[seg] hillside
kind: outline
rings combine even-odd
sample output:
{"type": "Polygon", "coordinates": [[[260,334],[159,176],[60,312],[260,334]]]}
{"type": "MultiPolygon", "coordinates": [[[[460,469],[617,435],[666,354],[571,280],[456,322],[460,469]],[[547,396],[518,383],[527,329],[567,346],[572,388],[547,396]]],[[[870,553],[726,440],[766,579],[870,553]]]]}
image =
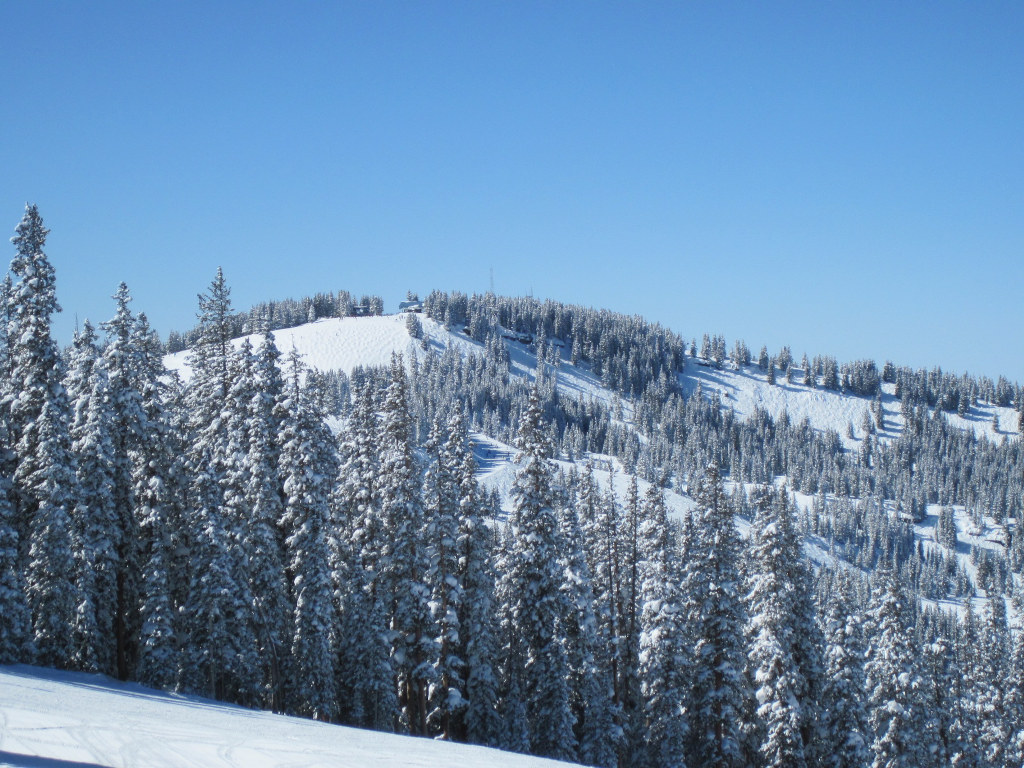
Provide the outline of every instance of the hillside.
{"type": "MultiPolygon", "coordinates": [[[[845,450],[855,454],[864,435],[861,424],[874,403],[871,398],[793,383],[780,376],[773,385],[755,365],[738,368],[729,360],[719,369],[689,356],[679,378],[681,389],[689,396],[700,390],[708,401],[717,396],[725,409],[731,409],[741,422],[760,409],[776,420],[785,413],[794,424],[805,419],[818,434],[837,433],[845,450]],[[847,435],[852,424],[855,437],[847,435]]],[[[311,369],[351,373],[358,367],[386,367],[396,352],[421,363],[428,355],[454,351],[461,357],[486,354],[486,347],[455,326],[451,331],[429,317],[420,317],[425,344],[409,335],[404,314],[370,317],[330,318],[274,332],[277,345],[285,355],[294,348],[311,369]]],[[[959,545],[951,555],[972,579],[977,577],[977,556],[972,550],[1006,556],[1008,527],[986,514],[971,516],[963,506],[952,506],[959,545]]],[[[565,347],[560,345],[556,384],[559,394],[582,402],[598,401],[610,408],[617,404],[622,417],[618,423],[635,432],[632,404],[604,386],[586,363],[571,365],[565,347]]],[[[513,446],[479,432],[472,435],[481,486],[499,493],[506,511],[511,508],[511,488],[517,468],[513,446]]],[[[1016,423],[1016,410],[981,402],[963,416],[952,413],[944,416],[951,427],[991,441],[1020,441],[1020,434],[1009,427],[995,434],[991,424],[994,415],[1007,427],[1016,423]]],[[[564,472],[580,466],[588,458],[595,463],[595,478],[604,490],[614,467],[616,497],[624,503],[630,473],[617,457],[590,452],[575,463],[563,456],[558,464],[564,472]]],[[[881,383],[885,428],[875,433],[879,441],[890,442],[902,435],[907,426],[892,384],[881,383]]],[[[531,383],[536,375],[537,357],[534,345],[506,338],[512,376],[531,383]]],[[[941,552],[936,533],[941,504],[929,504],[909,532],[926,552],[941,552]]],[[[833,565],[844,560],[841,549],[838,556],[827,540],[806,530],[805,554],[818,565],[833,565]]],[[[665,490],[670,516],[679,521],[695,502],[681,488],[665,490]]],[[[166,356],[166,367],[188,378],[187,351],[166,356]]],[[[813,494],[795,493],[793,499],[801,510],[808,513],[816,502],[813,494]]],[[[959,613],[963,610],[962,598],[926,601],[959,613]]],[[[738,529],[746,536],[750,521],[737,516],[738,529]]],[[[245,338],[257,346],[260,336],[254,335],[234,340],[237,349],[245,338]]],[[[639,479],[641,496],[651,484],[639,479]]],[[[974,598],[979,610],[986,597],[982,594],[974,598]]],[[[887,505],[891,516],[895,506],[887,505]]]]}
{"type": "Polygon", "coordinates": [[[339,768],[404,768],[452,766],[463,768],[553,768],[564,763],[473,746],[373,732],[251,710],[196,697],[164,693],[100,676],[22,666],[0,666],[0,765],[21,768],[58,768],[110,766],[120,768],[339,768]]]}
{"type": "MultiPolygon", "coordinates": [[[[720,369],[698,363],[696,358],[688,358],[679,382],[687,396],[700,386],[706,398],[718,393],[724,408],[732,409],[741,420],[750,417],[757,408],[768,412],[775,420],[785,412],[794,423],[806,418],[817,432],[831,430],[839,434],[847,448],[853,448],[863,435],[861,425],[865,412],[871,409],[872,399],[841,392],[788,383],[780,376],[775,384],[768,384],[767,376],[754,365],[738,369],[729,361],[720,369]],[[854,427],[855,439],[851,440],[847,433],[849,425],[854,427]]],[[[366,317],[330,318],[274,332],[277,347],[286,355],[294,348],[307,366],[322,371],[341,371],[349,375],[357,366],[374,367],[387,366],[394,352],[422,360],[428,350],[408,333],[404,314],[366,317]]],[[[991,439],[1018,439],[1016,409],[981,402],[963,417],[953,413],[946,415],[951,426],[991,439]],[[998,417],[1002,428],[997,434],[992,427],[993,415],[998,417]]],[[[595,398],[610,404],[617,398],[585,364],[571,365],[565,347],[559,347],[558,392],[582,400],[595,398]]],[[[485,353],[485,346],[456,329],[450,331],[428,316],[420,319],[429,349],[439,353],[451,347],[462,355],[485,353]]],[[[890,440],[900,435],[906,425],[892,384],[881,384],[886,427],[880,437],[890,440]]],[[[513,373],[531,381],[537,366],[537,356],[529,344],[508,340],[513,373]]],[[[165,366],[188,378],[188,351],[165,356],[165,366]]],[[[261,336],[255,334],[237,339],[236,348],[247,338],[255,347],[261,336]]]]}

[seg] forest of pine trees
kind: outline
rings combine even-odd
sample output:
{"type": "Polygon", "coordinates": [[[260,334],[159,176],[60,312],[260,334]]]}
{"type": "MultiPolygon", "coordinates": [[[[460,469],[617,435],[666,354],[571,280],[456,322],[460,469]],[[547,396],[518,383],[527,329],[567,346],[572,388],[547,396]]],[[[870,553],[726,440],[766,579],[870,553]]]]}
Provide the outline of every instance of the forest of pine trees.
{"type": "MultiPolygon", "coordinates": [[[[444,352],[343,378],[307,371],[296,353],[283,360],[268,322],[256,329],[258,342],[231,343],[242,327],[220,270],[199,302],[198,325],[189,335],[189,380],[166,373],[160,341],[122,283],[114,293],[110,321],[82,326],[68,350],[59,350],[49,324],[59,305],[40,212],[29,205],[12,241],[15,251],[0,304],[0,661],[82,670],[335,723],[488,745],[599,766],[1016,766],[1024,761],[1024,641],[1006,617],[1024,559],[1024,536],[975,554],[977,583],[955,561],[956,525],[940,517],[936,550],[922,551],[907,520],[929,503],[962,504],[1007,522],[1022,516],[1021,441],[987,443],[947,426],[951,380],[825,358],[802,364],[812,382],[872,398],[882,380],[899,385],[912,418],[906,435],[851,456],[835,438],[763,413],[742,423],[711,397],[683,394],[676,376],[691,358],[681,337],[637,319],[537,302],[430,294],[427,313],[480,339],[486,354],[464,361],[444,352]],[[643,440],[621,428],[602,405],[570,402],[554,388],[559,352],[550,338],[634,403],[643,440]],[[508,514],[476,481],[470,429],[515,441],[517,470],[508,514]],[[541,370],[532,386],[512,377],[500,327],[537,335],[541,370]],[[843,565],[813,568],[803,555],[804,533],[831,549],[843,565]],[[601,483],[588,453],[617,455],[630,474],[601,483]],[[668,489],[686,490],[693,503],[681,520],[668,517],[668,489]],[[777,475],[816,497],[810,511],[799,511],[777,475]],[[937,610],[920,597],[964,600],[963,614],[937,610]],[[749,537],[739,537],[736,517],[750,522],[749,537]],[[340,429],[332,433],[325,418],[341,414],[340,429]],[[968,598],[986,595],[981,615],[968,598]]],[[[957,396],[1021,402],[1019,388],[957,379],[957,396]]],[[[788,350],[761,363],[791,374],[794,361],[788,350]]],[[[724,364],[724,339],[708,339],[708,361],[724,364]]],[[[734,363],[752,364],[746,345],[736,345],[734,363]]]]}

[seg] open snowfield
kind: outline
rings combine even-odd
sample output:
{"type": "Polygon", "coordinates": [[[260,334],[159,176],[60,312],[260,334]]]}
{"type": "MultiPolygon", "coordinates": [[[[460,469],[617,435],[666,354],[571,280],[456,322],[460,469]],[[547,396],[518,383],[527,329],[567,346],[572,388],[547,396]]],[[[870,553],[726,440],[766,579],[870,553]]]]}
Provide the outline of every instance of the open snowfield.
{"type": "Polygon", "coordinates": [[[484,748],[354,729],[254,711],[197,698],[164,693],[99,676],[22,666],[0,666],[0,765],[27,768],[95,768],[100,765],[122,768],[272,768],[395,768],[401,767],[517,768],[552,768],[568,764],[484,748]]]}

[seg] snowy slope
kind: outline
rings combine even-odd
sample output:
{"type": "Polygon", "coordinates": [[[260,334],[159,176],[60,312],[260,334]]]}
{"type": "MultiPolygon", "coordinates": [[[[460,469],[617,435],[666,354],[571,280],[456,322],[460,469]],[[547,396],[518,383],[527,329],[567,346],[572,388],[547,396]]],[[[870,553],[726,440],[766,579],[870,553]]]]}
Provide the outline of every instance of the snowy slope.
{"type": "MultiPolygon", "coordinates": [[[[740,419],[746,419],[759,407],[777,418],[785,411],[794,425],[806,418],[815,429],[837,431],[847,449],[856,449],[864,435],[862,425],[865,412],[871,408],[873,399],[802,385],[803,372],[798,370],[793,384],[787,384],[781,373],[773,386],[755,365],[738,370],[728,361],[721,370],[701,365],[687,357],[685,373],[680,374],[680,383],[688,396],[700,388],[706,398],[717,394],[725,408],[732,408],[740,419]],[[852,424],[854,439],[847,437],[852,424]]],[[[340,370],[349,373],[357,366],[387,366],[394,352],[421,359],[426,353],[422,344],[408,335],[404,314],[378,317],[330,319],[275,332],[277,344],[285,355],[294,347],[309,366],[324,370],[340,370]]],[[[511,488],[516,469],[514,448],[474,433],[480,481],[486,488],[499,490],[506,512],[511,506],[511,488]]],[[[1015,410],[981,403],[964,417],[945,414],[951,426],[972,431],[991,440],[1018,439],[1015,410]],[[996,434],[992,427],[992,415],[998,415],[1002,429],[996,434]]],[[[620,398],[605,388],[586,365],[572,366],[562,348],[563,361],[556,374],[560,394],[588,400],[592,398],[611,406],[620,398]]],[[[453,347],[463,356],[483,353],[483,346],[457,330],[451,332],[427,317],[419,317],[428,347],[438,352],[453,347]]],[[[991,549],[1002,547],[998,530],[970,531],[966,514],[957,509],[961,546],[957,557],[971,575],[976,569],[969,557],[970,545],[991,549]]],[[[893,439],[901,434],[905,424],[891,384],[882,384],[885,429],[877,434],[879,439],[893,439]]],[[[508,340],[513,375],[533,380],[537,358],[529,346],[508,340]]],[[[616,496],[623,502],[629,480],[616,460],[598,455],[595,459],[595,476],[603,489],[607,486],[610,466],[615,465],[616,496]]],[[[689,497],[670,492],[665,495],[670,514],[678,517],[694,504],[689,497]]],[[[928,510],[928,518],[914,529],[917,537],[931,547],[937,508],[928,510]]],[[[822,542],[808,541],[804,546],[808,557],[820,564],[832,561],[822,542]]],[[[166,365],[188,377],[187,352],[165,357],[166,365]]],[[[627,424],[633,416],[629,402],[622,402],[622,415],[627,424]]],[[[807,507],[812,499],[798,495],[798,504],[807,507]]],[[[746,522],[737,520],[738,526],[745,535],[746,522]]],[[[648,484],[640,481],[641,497],[648,484]]],[[[569,462],[559,462],[568,472],[569,462]]],[[[254,346],[260,340],[250,336],[254,346]]]]}
{"type": "Polygon", "coordinates": [[[99,676],[20,666],[0,666],[0,765],[38,768],[93,768],[100,765],[126,768],[263,767],[314,768],[378,768],[459,766],[463,768],[545,768],[568,764],[472,746],[365,731],[254,711],[197,698],[166,694],[99,676]]]}
{"type": "MultiPolygon", "coordinates": [[[[307,366],[323,371],[342,371],[349,375],[356,366],[377,367],[389,365],[393,353],[400,353],[408,360],[414,358],[421,359],[428,353],[420,341],[411,338],[407,330],[405,314],[368,317],[325,319],[293,328],[274,331],[276,345],[285,357],[295,348],[307,366]]],[[[616,397],[602,386],[600,380],[583,367],[573,367],[566,361],[558,372],[558,389],[563,394],[584,399],[594,398],[610,404],[616,397]]],[[[450,332],[442,325],[426,317],[419,317],[428,349],[439,352],[452,347],[465,357],[471,354],[483,354],[485,346],[457,331],[450,332]]],[[[525,345],[512,341],[508,342],[512,374],[532,381],[536,368],[536,355],[525,345]]],[[[168,370],[177,371],[186,381],[191,374],[188,362],[189,352],[185,351],[166,356],[163,361],[168,370]]],[[[249,335],[248,339],[254,347],[260,345],[260,335],[249,335]]],[[[234,342],[237,349],[244,342],[241,337],[234,342]]],[[[628,417],[630,411],[627,404],[623,410],[628,417]]]]}
{"type": "MultiPolygon", "coordinates": [[[[699,383],[706,397],[717,391],[724,408],[732,408],[741,419],[748,418],[758,407],[776,418],[786,411],[794,425],[806,417],[818,431],[830,429],[838,433],[846,448],[853,448],[864,436],[862,422],[865,411],[871,408],[874,399],[818,388],[813,389],[802,384],[803,372],[799,373],[792,384],[788,384],[780,373],[774,386],[767,382],[767,375],[752,367],[736,370],[729,363],[721,370],[698,365],[688,358],[685,372],[681,379],[684,390],[689,394],[696,390],[699,383]],[[850,423],[854,429],[855,440],[848,439],[847,432],[850,423]]],[[[953,412],[945,415],[952,427],[972,430],[980,437],[985,434],[989,440],[1018,439],[1020,435],[1016,432],[1017,414],[1014,409],[980,403],[962,418],[953,412]],[[999,434],[993,433],[992,420],[994,413],[999,415],[1001,430],[999,434]]],[[[894,397],[894,384],[883,384],[882,402],[886,429],[878,435],[881,439],[898,437],[904,427],[899,400],[894,397]]]]}
{"type": "MultiPolygon", "coordinates": [[[[725,408],[732,408],[740,418],[748,418],[758,406],[776,418],[786,411],[794,425],[806,417],[816,430],[833,430],[840,435],[846,447],[853,448],[863,436],[862,422],[865,411],[871,407],[872,399],[818,388],[813,389],[798,383],[804,378],[801,370],[791,385],[780,374],[774,386],[755,366],[736,370],[728,362],[722,370],[701,366],[689,358],[680,382],[688,395],[700,385],[707,398],[717,391],[725,408]],[[854,440],[847,438],[848,425],[853,424],[854,440]]],[[[401,353],[408,359],[426,354],[422,344],[408,335],[404,314],[372,317],[324,319],[294,328],[275,331],[276,344],[284,356],[297,349],[307,366],[324,371],[339,370],[349,374],[357,366],[388,366],[392,353],[401,353]]],[[[990,440],[1017,439],[1015,410],[981,403],[964,417],[948,413],[946,417],[952,426],[972,430],[979,436],[986,435],[990,440]],[[992,416],[998,413],[1002,431],[993,433],[992,416]]],[[[563,362],[557,373],[559,393],[585,400],[592,398],[610,405],[617,399],[585,366],[571,366],[562,348],[563,362]]],[[[457,330],[450,332],[428,317],[420,317],[428,347],[438,352],[453,346],[463,356],[483,353],[483,346],[457,330]]],[[[891,384],[882,385],[886,429],[878,435],[882,439],[898,437],[905,425],[891,384]]],[[[508,341],[513,374],[532,380],[536,366],[536,357],[528,346],[508,341]]],[[[187,378],[190,374],[185,351],[165,357],[165,366],[187,378]]],[[[623,403],[624,419],[632,417],[629,403],[623,403]]],[[[259,336],[249,336],[254,346],[259,344],[259,336]]]]}

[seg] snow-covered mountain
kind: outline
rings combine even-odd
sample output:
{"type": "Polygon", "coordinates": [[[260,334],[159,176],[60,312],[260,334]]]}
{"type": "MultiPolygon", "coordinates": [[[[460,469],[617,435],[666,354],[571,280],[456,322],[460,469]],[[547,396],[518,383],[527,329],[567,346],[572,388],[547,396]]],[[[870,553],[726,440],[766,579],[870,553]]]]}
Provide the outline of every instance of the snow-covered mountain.
{"type": "MultiPolygon", "coordinates": [[[[755,365],[738,367],[727,360],[720,369],[699,358],[688,357],[679,383],[688,396],[700,390],[707,399],[718,397],[724,409],[732,409],[740,420],[748,419],[759,408],[777,419],[785,413],[794,424],[806,419],[818,433],[835,432],[847,450],[855,451],[864,435],[862,423],[875,402],[872,398],[785,381],[780,374],[774,383],[755,365]]],[[[426,316],[417,317],[423,332],[423,340],[410,337],[405,314],[367,317],[331,318],[275,331],[276,343],[284,355],[295,349],[309,368],[351,374],[356,367],[387,366],[395,353],[422,361],[429,351],[439,353],[452,348],[464,357],[485,352],[484,345],[467,336],[461,327],[448,328],[426,316]]],[[[571,365],[567,348],[558,345],[557,389],[562,396],[617,405],[623,423],[632,428],[633,406],[603,384],[586,363],[571,365]]],[[[960,542],[955,558],[972,578],[977,575],[977,563],[970,550],[1005,551],[1006,529],[984,515],[973,519],[961,505],[952,508],[960,542]]],[[[473,437],[480,469],[477,477],[485,488],[498,490],[507,510],[516,467],[513,447],[477,432],[473,437]]],[[[944,415],[950,425],[995,442],[1021,439],[1015,428],[1017,411],[981,401],[962,417],[954,412],[944,415]],[[1003,425],[998,433],[992,428],[993,416],[1003,425]]],[[[881,383],[885,428],[876,433],[877,440],[889,441],[901,436],[906,424],[892,383],[881,383]]],[[[534,346],[509,334],[504,342],[509,350],[512,375],[532,382],[538,362],[534,346]]],[[[619,500],[624,501],[629,479],[620,461],[610,456],[592,455],[597,482],[605,489],[611,477],[619,500]]],[[[914,535],[926,552],[937,546],[937,524],[941,508],[937,503],[928,506],[923,520],[914,524],[914,535]]],[[[818,564],[837,562],[826,541],[810,535],[805,540],[805,554],[818,564]]],[[[670,515],[679,519],[694,503],[685,493],[665,492],[670,515]]],[[[188,351],[166,356],[166,367],[188,378],[188,351]]],[[[806,511],[815,501],[811,495],[794,493],[795,502],[806,511]]],[[[962,610],[962,601],[942,601],[949,610],[962,610]]],[[[257,346],[258,334],[235,340],[239,347],[245,338],[257,346]]],[[[748,521],[736,519],[741,533],[746,535],[748,521]]],[[[641,496],[650,484],[639,480],[641,496]]],[[[572,461],[557,462],[567,471],[572,461]]]]}

